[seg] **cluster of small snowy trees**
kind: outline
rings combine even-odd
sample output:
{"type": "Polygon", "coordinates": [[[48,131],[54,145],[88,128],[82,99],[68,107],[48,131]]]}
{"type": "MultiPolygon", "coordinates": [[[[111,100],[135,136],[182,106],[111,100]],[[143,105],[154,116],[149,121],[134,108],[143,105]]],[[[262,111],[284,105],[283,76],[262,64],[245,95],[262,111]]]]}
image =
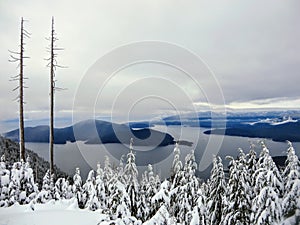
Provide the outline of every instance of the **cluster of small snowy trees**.
{"type": "Polygon", "coordinates": [[[197,167],[193,150],[187,155],[182,163],[180,159],[180,150],[177,143],[174,150],[174,160],[172,165],[170,178],[163,181],[155,174],[151,165],[148,166],[148,170],[143,173],[140,180],[131,143],[125,164],[122,159],[119,166],[113,168],[107,156],[103,167],[98,163],[96,171],[90,171],[85,182],[81,179],[79,167],[76,171],[71,185],[65,178],[59,178],[55,181],[48,171],[45,175],[42,186],[39,190],[33,179],[33,172],[28,162],[15,162],[11,170],[6,169],[5,158],[1,158],[0,169],[0,206],[5,207],[14,204],[30,204],[34,210],[34,203],[44,203],[51,200],[67,199],[76,198],[79,207],[103,213],[109,215],[110,222],[106,221],[105,224],[196,224],[212,225],[217,224],[275,224],[287,217],[295,215],[300,209],[300,164],[292,144],[288,142],[286,166],[282,169],[276,166],[265,144],[261,142],[261,151],[258,156],[252,147],[247,155],[240,148],[237,158],[227,157],[229,161],[229,171],[227,175],[224,171],[223,164],[219,156],[213,157],[213,165],[210,178],[206,181],[201,181],[195,174],[197,167]]]}

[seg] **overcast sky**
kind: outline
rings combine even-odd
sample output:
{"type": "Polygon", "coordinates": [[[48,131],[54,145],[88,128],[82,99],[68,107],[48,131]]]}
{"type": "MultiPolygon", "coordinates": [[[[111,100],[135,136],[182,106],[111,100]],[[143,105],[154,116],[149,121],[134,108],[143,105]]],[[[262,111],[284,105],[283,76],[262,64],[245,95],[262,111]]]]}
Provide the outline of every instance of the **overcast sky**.
{"type": "MultiPolygon", "coordinates": [[[[25,92],[26,110],[25,116],[28,120],[37,119],[44,119],[48,117],[49,71],[43,58],[47,58],[46,46],[49,44],[45,38],[50,34],[51,15],[55,17],[55,26],[59,40],[57,44],[66,49],[57,56],[60,63],[69,67],[57,71],[57,86],[67,88],[66,91],[56,93],[56,115],[60,118],[71,118],[73,106],[74,97],[82,79],[89,69],[99,58],[122,45],[147,40],[154,40],[175,44],[196,54],[208,65],[220,86],[227,107],[234,109],[261,108],[300,108],[300,75],[300,25],[300,4],[299,0],[289,1],[276,0],[264,1],[260,0],[236,1],[120,1],[70,1],[58,0],[46,1],[0,0],[0,80],[1,105],[0,116],[1,121],[17,119],[18,104],[12,101],[17,94],[11,91],[17,84],[9,81],[9,76],[17,74],[16,65],[8,62],[9,54],[8,50],[18,50],[20,21],[21,16],[28,20],[24,27],[32,34],[30,39],[26,40],[26,54],[32,58],[26,60],[25,74],[29,79],[25,84],[30,87],[25,92]]],[[[196,90],[192,82],[176,69],[167,67],[147,64],[134,66],[119,72],[106,86],[107,92],[94,105],[101,105],[97,115],[104,117],[109,115],[112,106],[101,102],[118,102],[116,115],[129,114],[125,104],[128,88],[124,94],[118,90],[136,83],[132,92],[143,103],[129,109],[136,112],[135,116],[130,115],[131,119],[152,115],[163,115],[172,111],[172,101],[162,93],[168,93],[177,99],[175,109],[182,101],[182,110],[190,110],[185,98],[187,94],[191,105],[201,108],[206,105],[205,98],[206,93],[196,90]],[[151,87],[156,87],[155,98],[145,96],[144,90],[151,87]],[[124,98],[110,98],[112,91],[124,98]],[[155,80],[144,80],[152,76],[160,78],[155,80]],[[170,87],[174,77],[177,82],[174,87],[170,87]],[[144,84],[137,84],[140,77],[144,84]],[[165,78],[166,83],[160,82],[165,78]]],[[[86,96],[89,99],[89,90],[85,90],[86,96]]],[[[203,81],[202,85],[209,85],[203,81]]]]}

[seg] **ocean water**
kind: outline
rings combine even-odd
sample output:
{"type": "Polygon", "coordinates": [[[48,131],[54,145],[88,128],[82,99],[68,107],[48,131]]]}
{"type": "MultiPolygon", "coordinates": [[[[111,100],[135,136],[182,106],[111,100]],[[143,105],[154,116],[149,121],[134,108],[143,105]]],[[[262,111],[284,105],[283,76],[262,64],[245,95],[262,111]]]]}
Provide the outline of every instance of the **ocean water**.
{"type": "MultiPolygon", "coordinates": [[[[238,148],[242,148],[246,154],[249,150],[251,142],[257,145],[256,151],[259,155],[261,149],[259,142],[263,139],[241,137],[237,137],[214,135],[207,135],[203,134],[204,128],[174,126],[162,127],[157,126],[154,129],[170,133],[174,136],[176,140],[186,140],[194,143],[192,146],[180,145],[181,155],[181,160],[184,161],[185,156],[192,150],[194,150],[197,163],[198,163],[198,172],[200,177],[207,178],[210,174],[212,155],[220,155],[223,159],[225,167],[228,163],[225,158],[227,155],[236,156],[238,152],[238,148]]],[[[126,154],[129,152],[128,143],[122,144],[108,144],[88,145],[81,142],[75,142],[62,145],[55,145],[55,153],[54,151],[55,164],[66,173],[73,175],[76,167],[80,167],[82,178],[85,179],[89,171],[96,168],[97,163],[104,164],[105,156],[109,156],[112,165],[119,165],[122,155],[126,164],[126,154]]],[[[170,170],[173,160],[173,153],[174,145],[161,147],[151,146],[133,146],[136,157],[136,161],[139,171],[139,176],[146,169],[148,164],[152,164],[155,172],[159,174],[162,178],[166,178],[170,175],[170,170]]],[[[264,140],[272,156],[277,156],[286,155],[287,144],[282,142],[275,142],[271,140],[264,140]]],[[[49,158],[49,143],[29,143],[25,143],[27,148],[32,150],[45,159],[49,158]]],[[[299,157],[300,143],[292,143],[299,157]]]]}

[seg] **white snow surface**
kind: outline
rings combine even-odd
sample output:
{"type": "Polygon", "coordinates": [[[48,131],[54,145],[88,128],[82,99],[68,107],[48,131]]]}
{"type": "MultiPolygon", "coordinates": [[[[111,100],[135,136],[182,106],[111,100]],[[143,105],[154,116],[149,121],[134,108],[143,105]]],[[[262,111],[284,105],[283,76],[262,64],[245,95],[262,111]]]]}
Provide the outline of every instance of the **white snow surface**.
{"type": "Polygon", "coordinates": [[[295,123],[299,121],[297,120],[295,120],[289,117],[288,119],[278,122],[274,122],[270,124],[273,125],[280,125],[288,123],[295,123]]]}
{"type": "Polygon", "coordinates": [[[254,122],[250,122],[245,124],[253,125],[261,123],[266,123],[274,126],[279,125],[285,124],[288,123],[295,123],[299,121],[297,119],[293,119],[290,117],[286,117],[288,118],[276,119],[269,119],[269,118],[261,120],[254,122]]]}
{"type": "Polygon", "coordinates": [[[1,178],[1,182],[2,186],[8,186],[10,181],[9,175],[8,174],[0,176],[1,178]]]}
{"type": "Polygon", "coordinates": [[[70,224],[75,225],[83,225],[87,224],[90,225],[97,224],[102,221],[108,219],[107,215],[102,214],[98,211],[83,210],[78,208],[76,199],[71,199],[69,200],[62,200],[56,201],[52,200],[45,204],[32,204],[22,205],[16,204],[10,207],[6,208],[0,208],[0,225],[65,225],[70,224]]]}
{"type": "Polygon", "coordinates": [[[298,221],[295,215],[294,216],[284,219],[284,220],[277,224],[275,225],[298,225],[300,221],[299,222],[299,218],[298,221]]]}

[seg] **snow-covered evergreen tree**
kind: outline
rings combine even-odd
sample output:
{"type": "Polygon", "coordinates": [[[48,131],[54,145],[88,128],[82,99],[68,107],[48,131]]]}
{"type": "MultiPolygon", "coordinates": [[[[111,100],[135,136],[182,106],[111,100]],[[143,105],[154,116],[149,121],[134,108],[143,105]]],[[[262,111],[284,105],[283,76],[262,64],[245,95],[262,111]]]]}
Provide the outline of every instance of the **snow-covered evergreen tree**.
{"type": "Polygon", "coordinates": [[[170,196],[170,213],[179,220],[179,213],[181,205],[178,204],[178,198],[182,198],[181,193],[181,186],[187,183],[184,169],[182,163],[180,159],[180,150],[178,142],[176,142],[174,150],[174,158],[171,169],[171,189],[169,194],[170,196]]]}
{"type": "Polygon", "coordinates": [[[171,173],[171,177],[174,177],[183,167],[182,163],[180,159],[180,150],[178,142],[176,142],[175,147],[173,153],[174,151],[174,159],[172,164],[171,173]]]}
{"type": "Polygon", "coordinates": [[[163,206],[167,209],[169,209],[170,203],[170,194],[169,196],[170,182],[166,180],[161,184],[160,190],[152,197],[151,202],[153,208],[156,212],[163,206]]]}
{"type": "MultiPolygon", "coordinates": [[[[197,192],[199,188],[199,181],[195,174],[196,168],[197,170],[197,165],[195,161],[194,150],[192,150],[185,158],[185,163],[184,168],[182,172],[184,177],[184,182],[181,183],[180,186],[175,187],[171,192],[171,204],[173,216],[177,217],[177,222],[182,223],[185,221],[190,222],[188,218],[189,214],[197,204],[197,192]]],[[[179,173],[182,171],[178,171],[179,173]]]]}
{"type": "Polygon", "coordinates": [[[137,167],[135,163],[135,156],[133,152],[133,140],[131,137],[130,144],[130,150],[128,154],[127,155],[127,161],[124,170],[124,174],[126,178],[126,190],[130,198],[130,210],[132,214],[132,215],[136,215],[138,210],[139,200],[139,189],[138,176],[138,172],[137,167]]]}
{"type": "Polygon", "coordinates": [[[204,185],[203,185],[198,189],[196,197],[197,198],[196,207],[195,205],[192,212],[190,212],[191,216],[190,224],[199,224],[206,225],[208,220],[207,203],[207,199],[205,194],[204,193],[203,189],[207,187],[204,185]]]}
{"type": "Polygon", "coordinates": [[[0,207],[6,207],[8,206],[9,192],[10,174],[10,172],[6,167],[6,161],[5,156],[4,154],[1,158],[0,165],[0,207]]]}
{"type": "Polygon", "coordinates": [[[261,225],[269,225],[278,223],[282,218],[282,212],[281,201],[278,196],[278,194],[274,189],[272,186],[267,186],[263,187],[259,194],[253,201],[253,205],[252,209],[254,213],[251,216],[251,218],[252,224],[261,225]]]}
{"type": "Polygon", "coordinates": [[[184,175],[182,161],[181,163],[180,156],[180,150],[177,141],[174,150],[174,158],[171,170],[171,177],[172,185],[172,189],[174,189],[178,186],[185,183],[185,179],[184,175]]]}
{"type": "Polygon", "coordinates": [[[195,173],[197,168],[197,164],[195,160],[195,157],[194,150],[190,150],[192,151],[185,157],[185,163],[184,168],[186,180],[189,182],[191,181],[195,181],[193,180],[197,177],[195,177],[195,173]]]}
{"type": "Polygon", "coordinates": [[[251,190],[251,186],[249,177],[247,169],[246,159],[246,155],[244,153],[242,149],[239,149],[239,154],[237,160],[232,157],[227,157],[230,159],[229,168],[229,177],[227,189],[227,193],[223,215],[222,224],[226,225],[229,224],[238,224],[243,225],[250,224],[251,201],[250,194],[251,190]]]}
{"type": "Polygon", "coordinates": [[[18,162],[14,163],[12,168],[11,171],[11,177],[9,187],[10,194],[8,195],[10,196],[9,203],[10,205],[15,203],[16,202],[21,203],[19,204],[24,204],[28,203],[36,197],[36,194],[38,190],[38,188],[34,181],[33,172],[33,171],[30,167],[29,163],[26,163],[22,161],[23,162],[18,162]]]}
{"type": "Polygon", "coordinates": [[[213,161],[213,166],[209,183],[209,193],[207,198],[208,204],[207,202],[207,206],[209,217],[209,223],[207,223],[213,225],[216,224],[220,224],[223,216],[224,206],[224,199],[226,191],[225,175],[221,158],[218,156],[214,156],[213,161]]]}
{"type": "Polygon", "coordinates": [[[11,178],[9,186],[9,192],[10,190],[9,199],[9,205],[15,204],[15,203],[19,201],[19,196],[21,192],[20,187],[20,180],[22,175],[21,172],[21,162],[18,162],[14,163],[12,168],[11,171],[11,178]]]}
{"type": "Polygon", "coordinates": [[[176,223],[169,213],[168,208],[164,205],[163,205],[155,212],[157,213],[142,225],[154,225],[152,224],[159,225],[175,225],[176,223]]]}
{"type": "Polygon", "coordinates": [[[154,207],[152,207],[152,203],[151,203],[153,196],[157,193],[160,188],[161,184],[160,183],[160,179],[158,175],[156,177],[154,174],[152,165],[148,165],[147,178],[146,177],[145,189],[146,187],[145,193],[146,209],[146,211],[148,207],[149,211],[149,217],[153,217],[156,212],[154,207]]]}
{"type": "Polygon", "coordinates": [[[104,178],[103,180],[104,173],[101,167],[100,163],[97,164],[96,179],[96,189],[97,195],[99,202],[100,206],[99,207],[106,212],[107,208],[107,202],[106,191],[107,193],[105,186],[106,188],[106,184],[104,182],[104,178]]]}
{"type": "Polygon", "coordinates": [[[94,211],[100,208],[100,202],[99,202],[97,194],[95,177],[94,172],[95,171],[91,170],[88,175],[87,179],[84,185],[83,186],[83,196],[85,196],[86,201],[82,203],[85,203],[85,207],[93,211],[94,211]]]}
{"type": "Polygon", "coordinates": [[[106,183],[111,180],[114,176],[115,175],[113,170],[112,167],[110,160],[108,156],[105,156],[104,166],[103,173],[103,181],[106,183]]]}
{"type": "Polygon", "coordinates": [[[286,162],[286,166],[283,172],[285,187],[285,192],[283,198],[283,204],[282,204],[285,216],[289,216],[295,214],[296,210],[300,210],[300,163],[297,155],[296,154],[291,142],[288,142],[287,158],[286,162]]]}
{"type": "Polygon", "coordinates": [[[257,169],[257,155],[255,149],[255,145],[252,143],[251,143],[249,152],[246,156],[247,162],[247,170],[249,174],[250,177],[252,177],[252,176],[257,169]]]}
{"type": "Polygon", "coordinates": [[[24,189],[26,193],[27,198],[26,199],[25,203],[28,203],[33,200],[36,196],[38,192],[38,185],[35,183],[34,178],[33,170],[30,165],[31,160],[29,156],[27,156],[26,162],[24,165],[24,189]]]}
{"type": "Polygon", "coordinates": [[[78,205],[80,208],[84,208],[86,199],[84,197],[82,193],[82,179],[80,173],[80,169],[76,167],[75,174],[73,177],[73,185],[72,190],[74,194],[74,195],[77,199],[78,203],[78,205]]]}
{"type": "Polygon", "coordinates": [[[47,170],[47,171],[43,179],[42,190],[39,192],[37,197],[36,200],[39,203],[44,203],[54,198],[55,198],[55,190],[53,178],[53,174],[51,177],[50,170],[47,170]]]}
{"type": "Polygon", "coordinates": [[[246,163],[247,175],[249,179],[250,190],[248,194],[250,198],[251,202],[256,196],[256,192],[254,190],[255,183],[256,183],[254,178],[254,174],[257,170],[258,169],[257,160],[257,155],[255,149],[255,145],[252,143],[251,143],[249,152],[246,156],[247,163],[246,161],[246,163]]]}
{"type": "Polygon", "coordinates": [[[281,206],[281,201],[280,197],[282,196],[284,188],[283,184],[282,177],[278,169],[269,153],[268,149],[263,142],[261,143],[262,149],[258,162],[258,168],[251,178],[255,180],[254,191],[256,196],[252,202],[252,209],[251,222],[255,224],[271,224],[277,222],[281,219],[283,214],[281,206]]]}
{"type": "MultiPolygon", "coordinates": [[[[149,180],[148,177],[149,171],[145,171],[142,175],[142,178],[140,183],[139,194],[140,198],[138,204],[137,214],[136,217],[144,222],[145,221],[146,221],[150,213],[150,206],[147,197],[147,189],[149,184],[149,180]]],[[[152,170],[152,166],[148,164],[148,169],[150,166],[152,170]]]]}
{"type": "Polygon", "coordinates": [[[126,176],[124,176],[124,164],[125,156],[124,153],[121,157],[120,162],[119,160],[119,165],[116,169],[115,173],[117,176],[119,181],[125,184],[126,182],[126,176]]]}
{"type": "Polygon", "coordinates": [[[259,192],[263,187],[268,186],[272,186],[279,196],[282,196],[284,189],[283,180],[280,172],[269,153],[269,151],[264,142],[261,142],[262,150],[259,157],[257,165],[258,167],[257,171],[253,174],[255,181],[255,189],[256,193],[260,193],[259,192]]]}
{"type": "Polygon", "coordinates": [[[110,180],[108,184],[109,193],[108,206],[111,215],[115,215],[115,218],[120,218],[127,217],[131,216],[131,212],[130,209],[131,205],[130,198],[126,190],[126,186],[122,183],[115,177],[110,180]]]}
{"type": "Polygon", "coordinates": [[[56,200],[63,199],[69,199],[73,197],[73,194],[68,181],[64,178],[60,178],[62,177],[58,178],[56,182],[55,183],[55,194],[54,196],[56,200]]]}

